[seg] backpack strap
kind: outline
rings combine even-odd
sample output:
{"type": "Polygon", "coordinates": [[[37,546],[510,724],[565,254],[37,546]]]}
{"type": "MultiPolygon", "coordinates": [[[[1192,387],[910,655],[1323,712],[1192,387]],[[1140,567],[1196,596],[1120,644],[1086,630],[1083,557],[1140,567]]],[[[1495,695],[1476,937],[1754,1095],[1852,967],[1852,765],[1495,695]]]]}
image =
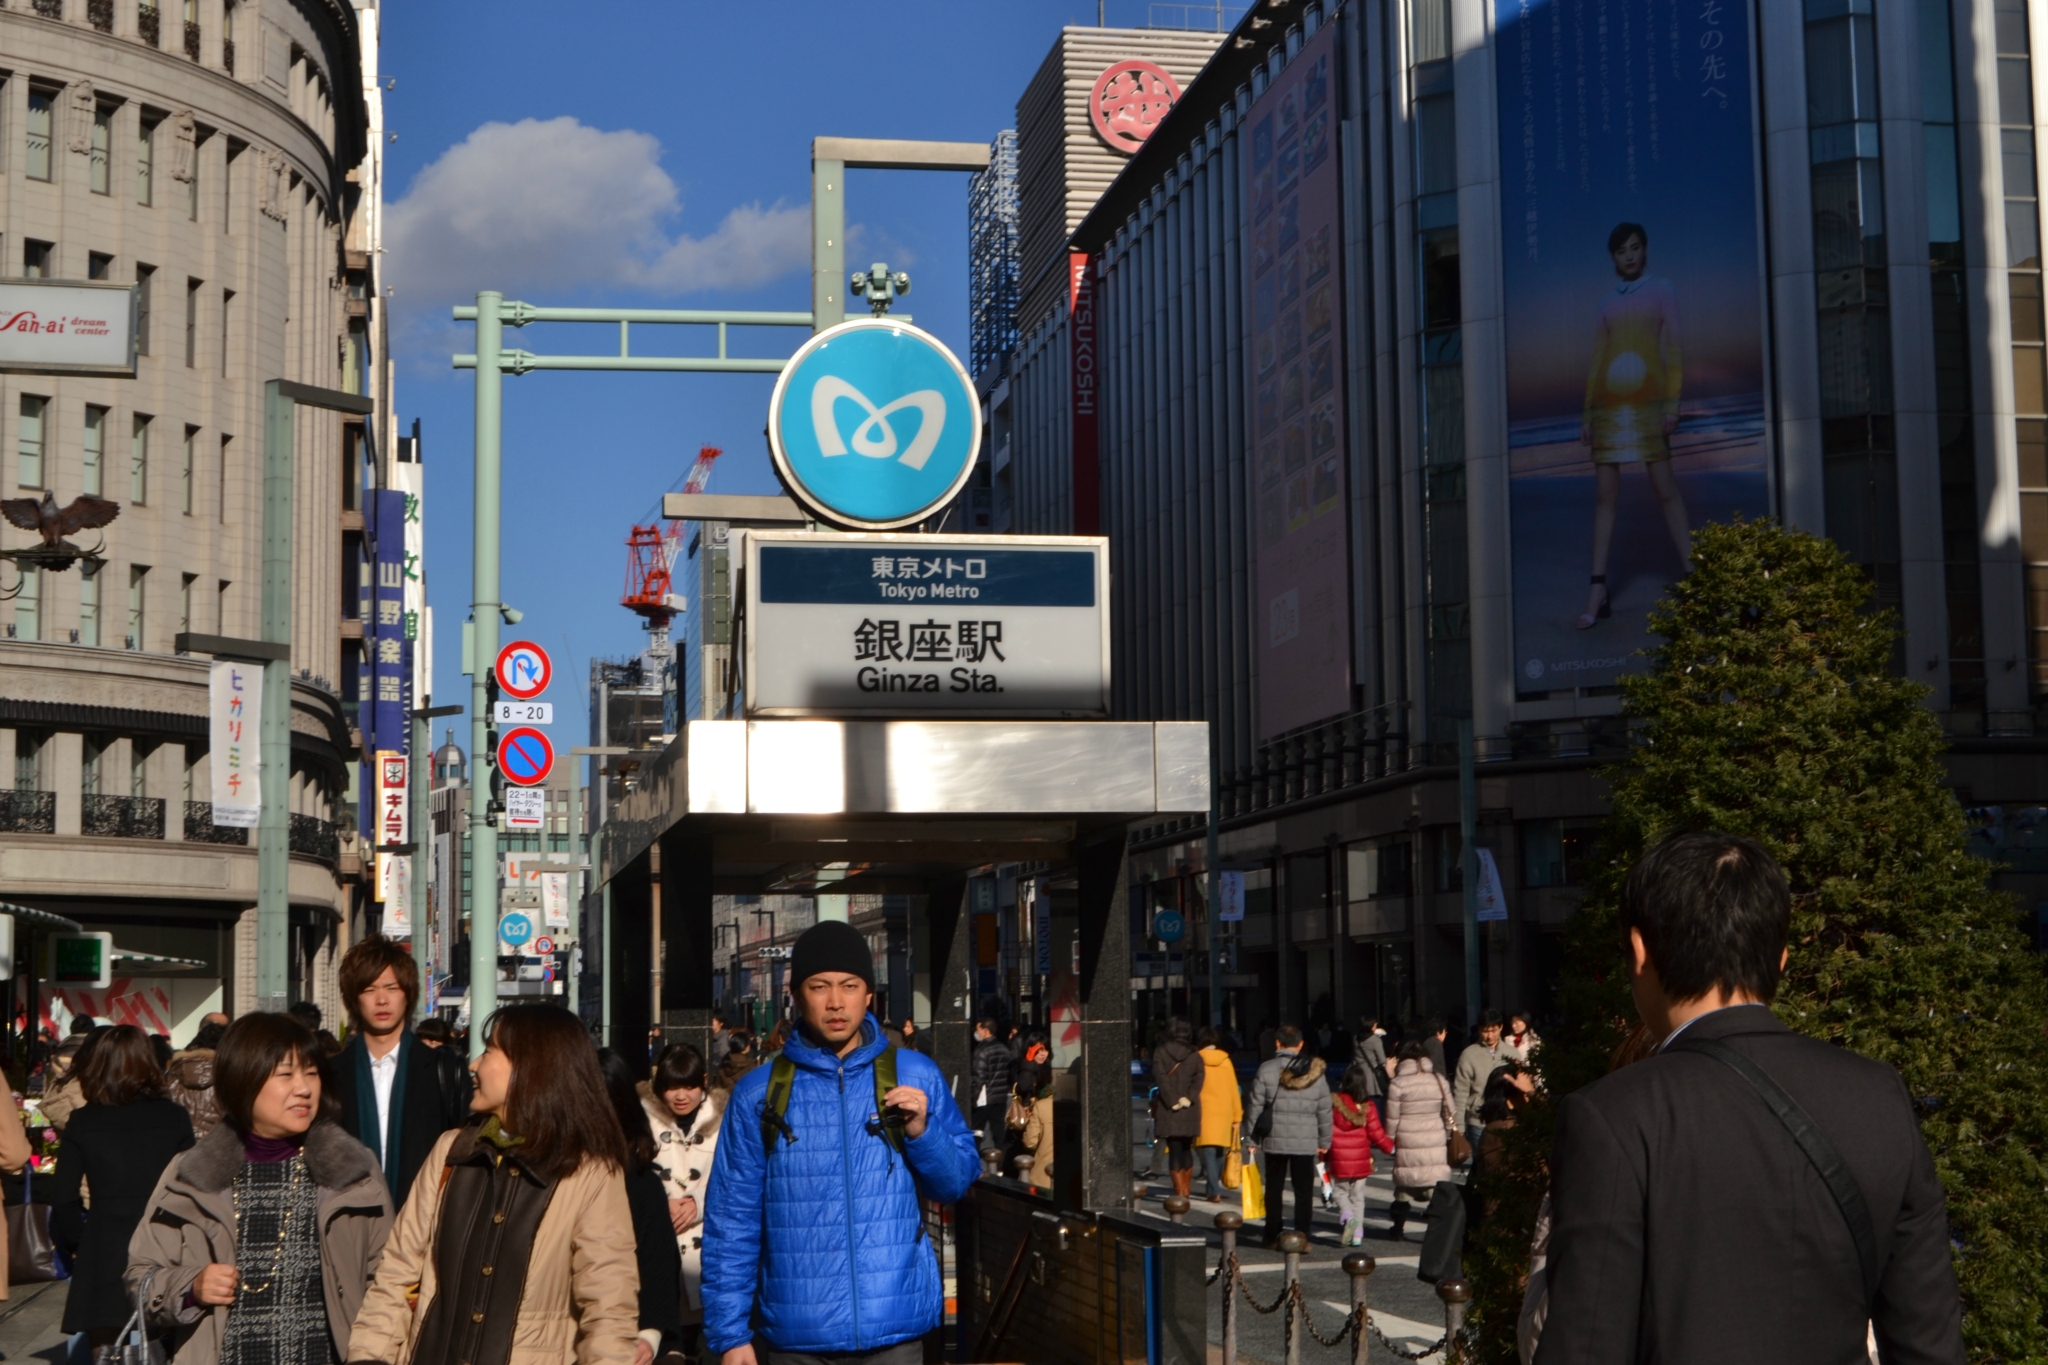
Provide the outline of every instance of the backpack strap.
{"type": "Polygon", "coordinates": [[[1667,1047],[1666,1052],[1687,1051],[1711,1057],[1739,1074],[1769,1107],[1816,1170],[1836,1202],[1856,1246],[1866,1303],[1874,1301],[1883,1269],[1870,1214],[1861,1190],[1839,1153],[1802,1106],[1748,1056],[1718,1040],[1681,1036],[1667,1047]]]}
{"type": "Polygon", "coordinates": [[[785,1117],[792,1093],[796,1069],[793,1061],[779,1054],[772,1062],[769,1082],[761,1114],[761,1132],[764,1155],[772,1150],[778,1133],[785,1142],[794,1143],[798,1138],[785,1117]]]}

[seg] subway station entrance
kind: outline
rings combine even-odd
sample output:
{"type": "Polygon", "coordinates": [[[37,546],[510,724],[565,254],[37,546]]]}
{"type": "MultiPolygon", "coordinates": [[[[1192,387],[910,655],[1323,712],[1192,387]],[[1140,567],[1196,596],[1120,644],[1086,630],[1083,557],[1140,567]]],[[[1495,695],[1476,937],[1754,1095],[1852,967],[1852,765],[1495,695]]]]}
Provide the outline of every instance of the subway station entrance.
{"type": "Polygon", "coordinates": [[[899,894],[911,898],[911,936],[929,973],[931,1050],[963,1111],[972,1114],[969,1069],[975,1006],[969,878],[999,862],[1066,870],[1075,883],[1071,926],[1054,926],[1078,960],[1079,1058],[1055,1095],[1058,1135],[1054,1175],[1057,1200],[1068,1207],[1106,1210],[1130,1207],[1131,938],[1125,850],[1129,822],[1209,808],[1208,726],[1198,722],[770,719],[690,722],[613,813],[596,871],[610,893],[610,920],[604,945],[613,1037],[624,1048],[658,1028],[663,1040],[707,1047],[713,1006],[714,896],[899,894]]]}

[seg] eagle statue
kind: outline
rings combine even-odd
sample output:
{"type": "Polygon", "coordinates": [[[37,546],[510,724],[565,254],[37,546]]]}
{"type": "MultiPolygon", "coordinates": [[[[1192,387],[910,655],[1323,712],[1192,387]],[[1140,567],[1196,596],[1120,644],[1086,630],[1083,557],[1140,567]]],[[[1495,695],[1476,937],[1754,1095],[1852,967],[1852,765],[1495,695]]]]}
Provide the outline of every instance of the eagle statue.
{"type": "Polygon", "coordinates": [[[76,556],[89,553],[62,537],[72,532],[105,527],[117,518],[121,510],[119,503],[94,495],[81,495],[60,509],[51,492],[45,489],[39,502],[33,498],[0,499],[0,515],[17,528],[38,532],[42,539],[41,551],[76,556]]]}

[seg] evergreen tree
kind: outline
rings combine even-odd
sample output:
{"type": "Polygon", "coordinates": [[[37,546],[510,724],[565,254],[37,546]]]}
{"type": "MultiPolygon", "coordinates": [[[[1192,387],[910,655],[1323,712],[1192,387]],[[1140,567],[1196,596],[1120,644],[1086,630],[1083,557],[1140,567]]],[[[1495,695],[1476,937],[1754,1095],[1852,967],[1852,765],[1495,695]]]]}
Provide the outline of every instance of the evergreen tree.
{"type": "MultiPolygon", "coordinates": [[[[1793,895],[1789,964],[1773,1008],[1787,1026],[1890,1064],[1904,1076],[1945,1190],[1972,1361],[2048,1361],[2048,982],[2008,897],[1988,889],[1989,866],[1966,852],[1964,815],[1945,783],[1940,725],[1922,703],[1927,689],[1891,672],[1897,625],[1891,613],[1869,610],[1868,582],[1831,542],[1762,521],[1703,527],[1695,536],[1695,569],[1652,614],[1652,667],[1621,685],[1636,742],[1627,761],[1606,771],[1613,793],[1584,907],[1570,926],[1559,998],[1567,1019],[1539,1055],[1552,1097],[1602,1076],[1635,1022],[1619,945],[1618,908],[1624,874],[1647,845],[1675,830],[1717,829],[1756,838],[1781,862],[1793,895]]],[[[1491,1210],[1470,1257],[1482,1350],[1489,1359],[1514,1360],[1513,1327],[1555,1111],[1541,1103],[1512,1132],[1508,1155],[1484,1183],[1491,1210]]]]}

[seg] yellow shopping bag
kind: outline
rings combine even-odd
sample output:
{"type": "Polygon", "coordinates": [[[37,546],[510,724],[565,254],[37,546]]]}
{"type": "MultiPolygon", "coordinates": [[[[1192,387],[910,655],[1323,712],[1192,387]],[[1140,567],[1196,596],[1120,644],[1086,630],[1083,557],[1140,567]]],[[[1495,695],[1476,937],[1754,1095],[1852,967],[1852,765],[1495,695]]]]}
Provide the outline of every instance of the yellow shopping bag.
{"type": "Polygon", "coordinates": [[[1256,1158],[1243,1161],[1241,1173],[1242,1187],[1242,1216],[1248,1223],[1266,1218],[1262,1178],[1256,1158]]]}

